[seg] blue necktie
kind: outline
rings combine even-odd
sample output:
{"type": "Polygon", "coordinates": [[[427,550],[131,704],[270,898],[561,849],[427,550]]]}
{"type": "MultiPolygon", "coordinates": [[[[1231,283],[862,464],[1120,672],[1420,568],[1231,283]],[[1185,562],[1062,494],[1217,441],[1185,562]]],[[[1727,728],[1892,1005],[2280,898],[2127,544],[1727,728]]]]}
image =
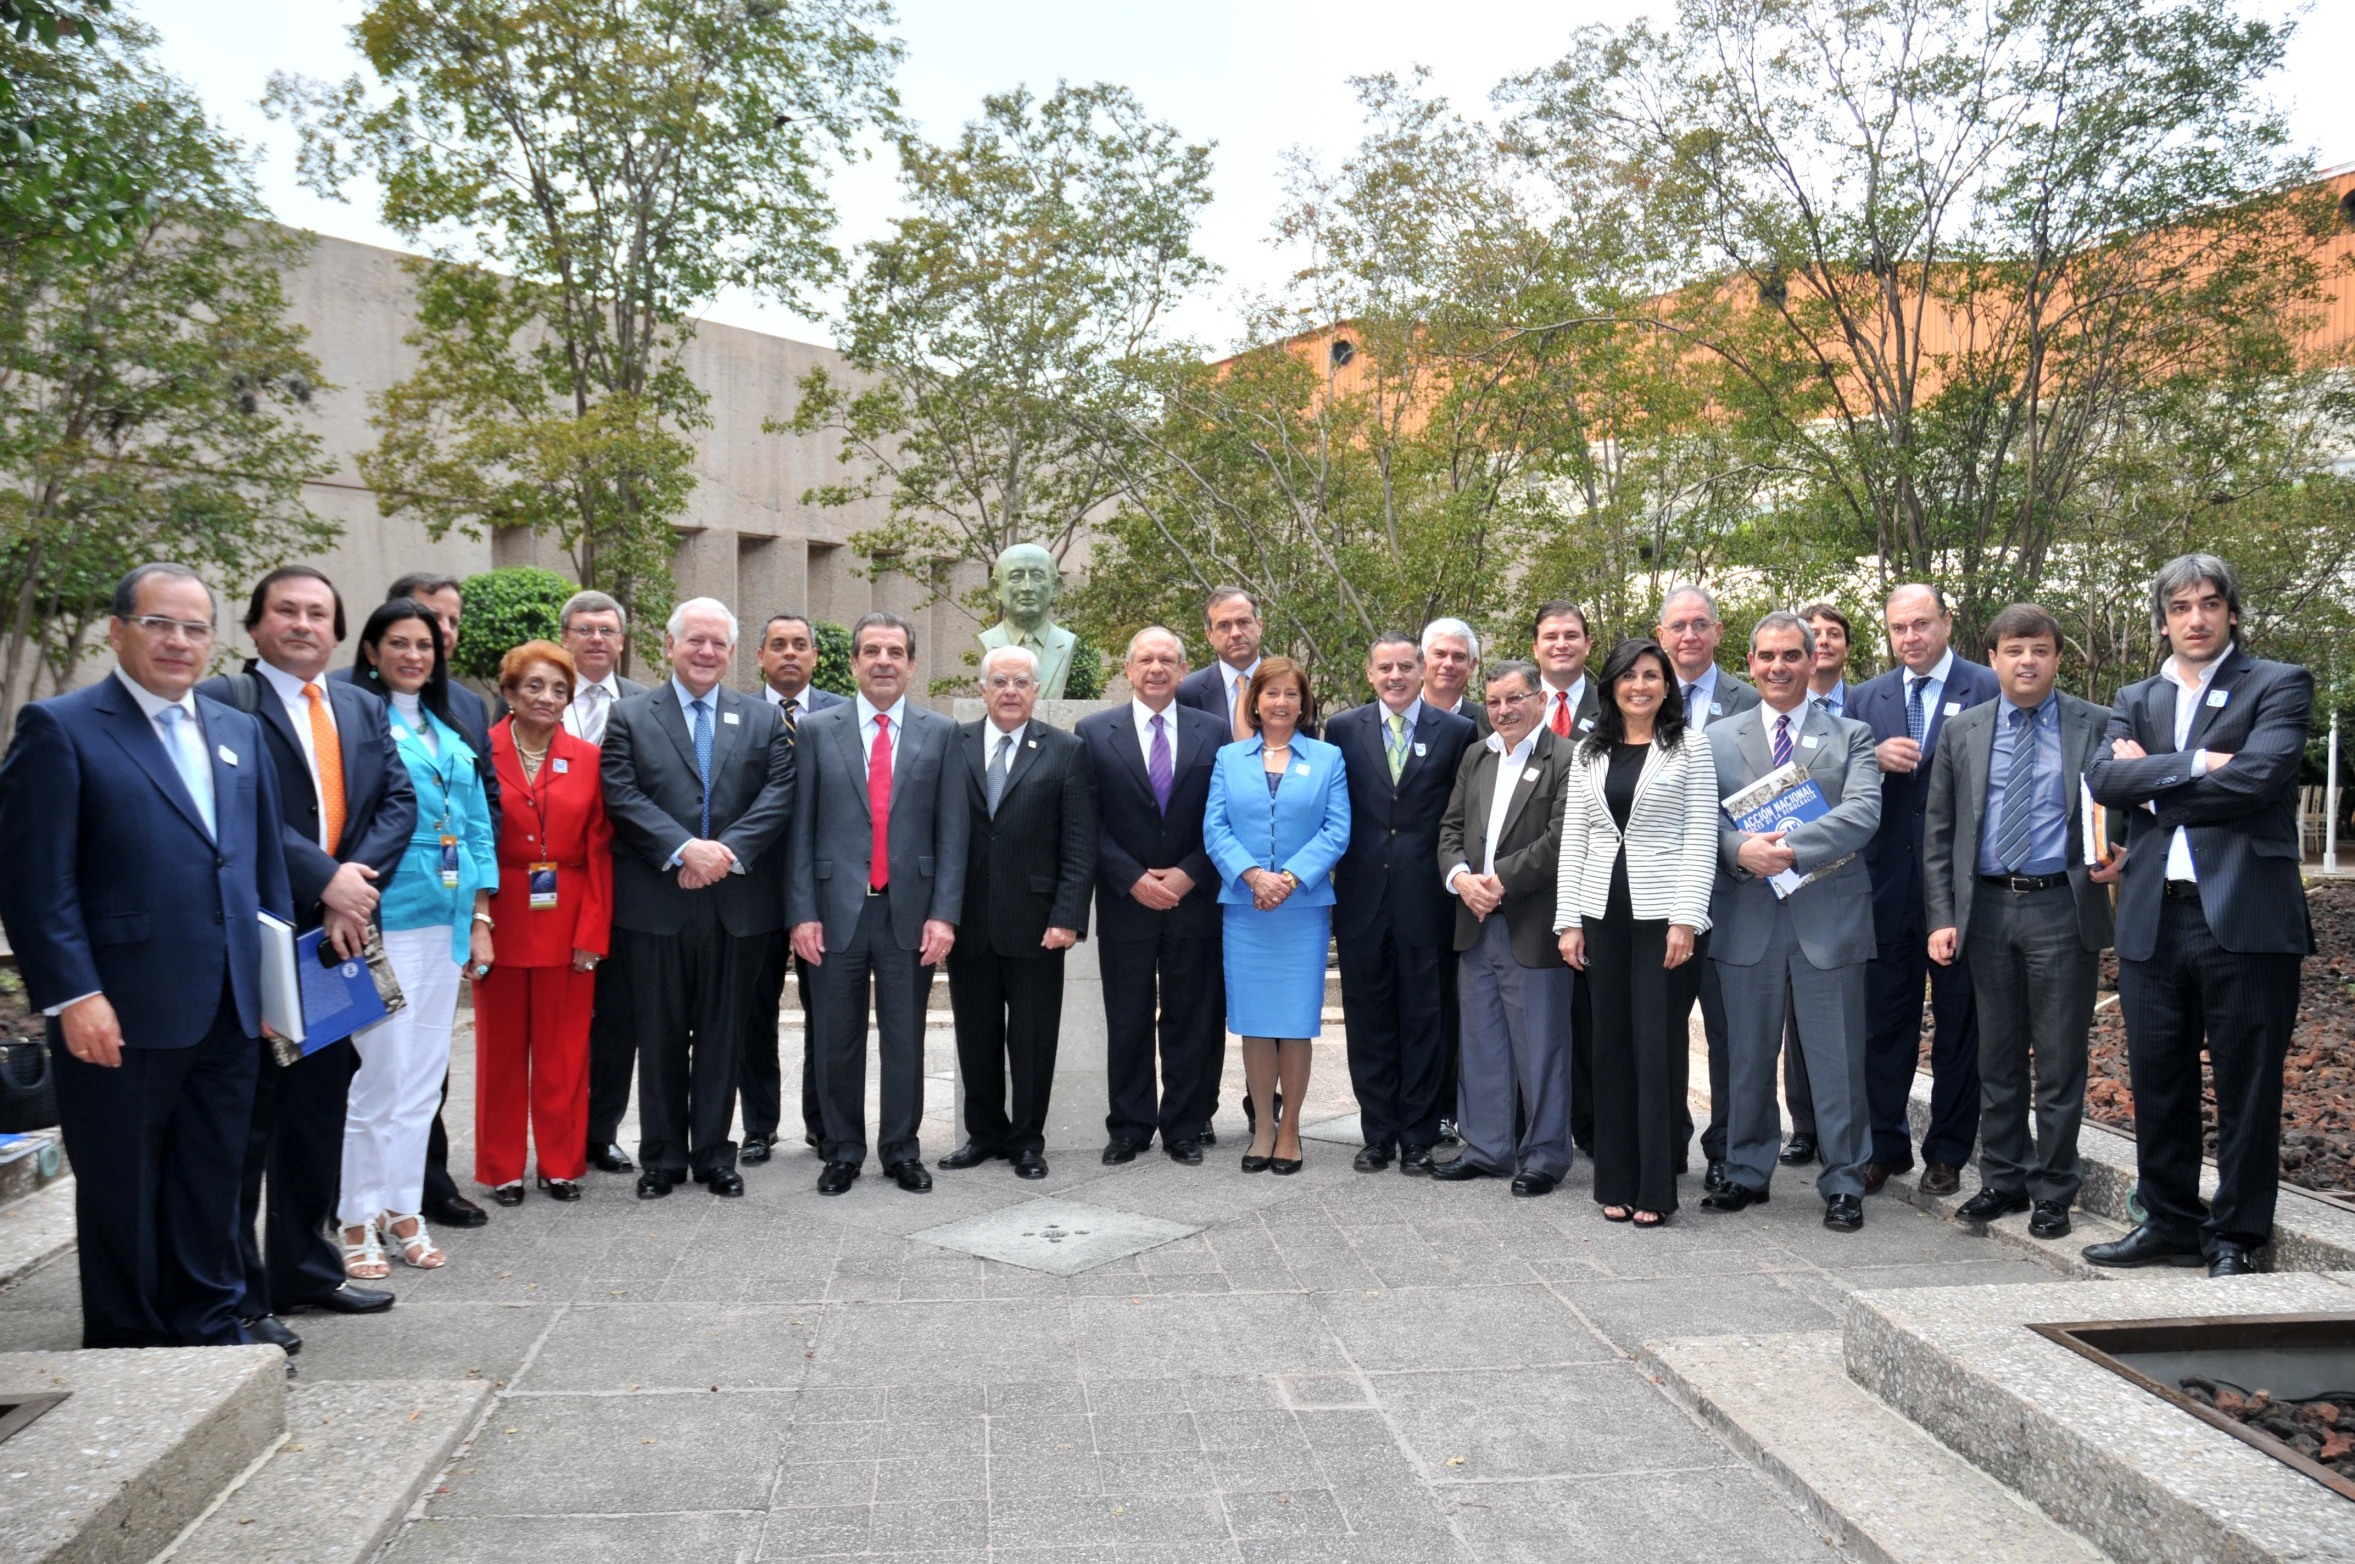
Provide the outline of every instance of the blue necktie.
{"type": "Polygon", "coordinates": [[[167,739],[165,747],[192,799],[209,835],[218,840],[218,833],[212,776],[198,736],[184,708],[176,704],[164,707],[159,714],[167,739]]]}
{"type": "Polygon", "coordinates": [[[1789,728],[1790,718],[1787,713],[1777,717],[1772,739],[1772,756],[1774,765],[1779,768],[1789,763],[1793,750],[1789,728]]]}
{"type": "Polygon", "coordinates": [[[1923,697],[1928,680],[1926,676],[1908,675],[1907,719],[1909,736],[1918,746],[1923,740],[1926,729],[1926,718],[1923,705],[1923,697]]]}
{"type": "Polygon", "coordinates": [[[2030,725],[2034,715],[2029,709],[2014,707],[2010,715],[2010,755],[2006,778],[2002,817],[1997,836],[1995,870],[2017,872],[2029,853],[2035,786],[2035,739],[2030,725]]]}
{"type": "Polygon", "coordinates": [[[701,818],[701,836],[708,840],[710,836],[710,796],[709,792],[713,742],[709,703],[705,700],[699,699],[691,703],[694,714],[693,741],[700,779],[704,782],[701,818]]]}

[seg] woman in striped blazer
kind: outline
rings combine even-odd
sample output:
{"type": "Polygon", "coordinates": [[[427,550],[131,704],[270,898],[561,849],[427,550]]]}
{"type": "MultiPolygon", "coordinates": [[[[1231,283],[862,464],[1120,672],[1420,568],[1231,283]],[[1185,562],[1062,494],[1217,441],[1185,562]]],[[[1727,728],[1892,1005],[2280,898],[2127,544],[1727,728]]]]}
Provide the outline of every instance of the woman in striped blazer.
{"type": "Polygon", "coordinates": [[[1687,728],[1675,676],[1659,643],[1639,637],[1615,645],[1598,676],[1599,706],[1567,776],[1555,925],[1563,957],[1591,986],[1594,1195],[1608,1220],[1656,1228],[1676,1209],[1676,1052],[1686,1047],[1683,1023],[1698,993],[1698,941],[1706,932],[1718,847],[1716,773],[1708,740],[1687,728]]]}

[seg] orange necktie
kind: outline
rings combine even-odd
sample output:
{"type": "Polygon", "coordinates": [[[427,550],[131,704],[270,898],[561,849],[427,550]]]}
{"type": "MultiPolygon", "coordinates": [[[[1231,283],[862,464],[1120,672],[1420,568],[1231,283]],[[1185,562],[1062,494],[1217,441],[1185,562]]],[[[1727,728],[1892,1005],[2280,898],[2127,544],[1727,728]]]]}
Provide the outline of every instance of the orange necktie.
{"type": "Polygon", "coordinates": [[[1551,724],[1552,730],[1557,736],[1568,737],[1571,732],[1571,716],[1567,702],[1567,692],[1557,691],[1555,695],[1555,705],[1551,724]]]}
{"type": "Polygon", "coordinates": [[[1231,732],[1236,742],[1246,742],[1253,734],[1246,705],[1250,682],[1248,678],[1240,677],[1233,682],[1234,697],[1231,707],[1231,732]]]}
{"type": "Polygon", "coordinates": [[[336,729],[325,706],[323,691],[317,683],[306,683],[301,688],[309,706],[309,720],[319,780],[320,805],[326,851],[332,856],[338,851],[346,819],[345,779],[336,729]]]}

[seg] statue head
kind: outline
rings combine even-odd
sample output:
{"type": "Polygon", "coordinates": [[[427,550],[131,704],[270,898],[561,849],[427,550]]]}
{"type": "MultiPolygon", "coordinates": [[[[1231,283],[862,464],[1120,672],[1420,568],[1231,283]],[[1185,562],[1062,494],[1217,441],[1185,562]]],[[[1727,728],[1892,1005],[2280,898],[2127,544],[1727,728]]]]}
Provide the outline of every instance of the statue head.
{"type": "Polygon", "coordinates": [[[992,573],[993,593],[1006,621],[1026,632],[1036,632],[1051,622],[1051,613],[1061,582],[1052,557],[1045,548],[1034,544],[1017,544],[1001,552],[992,573]]]}

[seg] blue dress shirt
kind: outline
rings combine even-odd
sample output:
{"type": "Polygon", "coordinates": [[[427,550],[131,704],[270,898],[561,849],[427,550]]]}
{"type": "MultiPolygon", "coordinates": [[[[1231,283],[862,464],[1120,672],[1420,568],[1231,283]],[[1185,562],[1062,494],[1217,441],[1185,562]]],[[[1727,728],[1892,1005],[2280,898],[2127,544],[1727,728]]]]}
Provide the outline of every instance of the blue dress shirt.
{"type": "Polygon", "coordinates": [[[2063,787],[2063,762],[2057,691],[2047,695],[2024,726],[2028,744],[2022,746],[2023,729],[2013,714],[2023,710],[2006,697],[1999,700],[1990,758],[1987,795],[1979,847],[1980,873],[2058,874],[2068,866],[2068,809],[2063,787]],[[2035,789],[2026,860],[2013,866],[1996,861],[1996,847],[2005,817],[2006,799],[2016,779],[2035,789]],[[2021,771],[2021,748],[2028,749],[2027,770],[2021,771]]]}

